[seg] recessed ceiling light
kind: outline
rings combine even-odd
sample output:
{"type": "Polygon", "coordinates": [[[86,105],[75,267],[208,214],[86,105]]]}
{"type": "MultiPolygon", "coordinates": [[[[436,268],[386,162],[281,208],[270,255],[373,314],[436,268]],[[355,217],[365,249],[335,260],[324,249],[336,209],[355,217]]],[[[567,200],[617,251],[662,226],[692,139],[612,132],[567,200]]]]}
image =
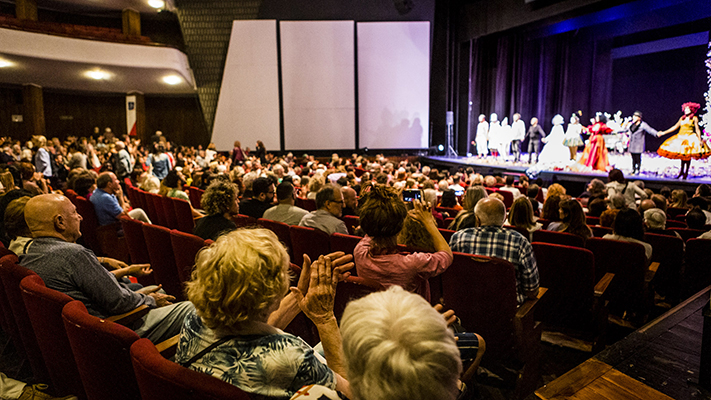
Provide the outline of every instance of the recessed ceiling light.
{"type": "Polygon", "coordinates": [[[16,65],[15,64],[9,61],[2,59],[0,59],[0,68],[10,67],[14,65],[16,65]]]}
{"type": "Polygon", "coordinates": [[[176,75],[170,75],[163,77],[163,82],[164,82],[170,85],[175,85],[181,83],[183,80],[180,76],[176,75]]]}
{"type": "Polygon", "coordinates": [[[104,71],[97,69],[95,70],[91,70],[86,72],[85,74],[86,76],[96,80],[101,80],[109,78],[110,74],[104,71]]]}
{"type": "Polygon", "coordinates": [[[149,0],[148,3],[149,6],[154,7],[152,8],[160,9],[164,8],[165,4],[166,3],[162,0],[149,0]]]}

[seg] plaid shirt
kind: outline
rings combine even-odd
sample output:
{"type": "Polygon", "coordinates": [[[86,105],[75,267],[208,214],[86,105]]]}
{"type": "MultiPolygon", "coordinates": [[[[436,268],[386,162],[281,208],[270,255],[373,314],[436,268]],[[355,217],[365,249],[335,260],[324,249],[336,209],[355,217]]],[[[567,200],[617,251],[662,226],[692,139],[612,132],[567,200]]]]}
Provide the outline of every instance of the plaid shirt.
{"type": "Polygon", "coordinates": [[[461,230],[454,233],[450,241],[452,251],[484,256],[497,257],[511,262],[515,266],[517,285],[517,300],[520,305],[527,299],[524,292],[539,289],[539,274],[533,254],[532,247],[526,238],[516,231],[494,226],[485,226],[461,230]]]}

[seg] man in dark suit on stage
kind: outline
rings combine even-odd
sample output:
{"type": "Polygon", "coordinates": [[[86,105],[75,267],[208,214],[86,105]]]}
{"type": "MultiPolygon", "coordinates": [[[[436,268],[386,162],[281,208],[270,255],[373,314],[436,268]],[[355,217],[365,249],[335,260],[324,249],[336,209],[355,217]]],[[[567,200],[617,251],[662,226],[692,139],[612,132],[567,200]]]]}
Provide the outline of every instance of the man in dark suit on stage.
{"type": "Polygon", "coordinates": [[[532,155],[535,150],[536,156],[536,161],[537,163],[542,147],[542,140],[546,135],[544,130],[538,124],[538,120],[535,116],[531,120],[531,124],[526,134],[526,138],[529,140],[528,145],[529,160],[529,164],[531,163],[532,155]]]}
{"type": "Polygon", "coordinates": [[[633,115],[633,123],[628,127],[630,138],[629,151],[632,157],[633,174],[639,174],[641,166],[641,155],[645,150],[645,134],[649,134],[654,136],[658,136],[658,131],[650,127],[646,122],[642,121],[642,113],[639,111],[635,111],[633,115]]]}

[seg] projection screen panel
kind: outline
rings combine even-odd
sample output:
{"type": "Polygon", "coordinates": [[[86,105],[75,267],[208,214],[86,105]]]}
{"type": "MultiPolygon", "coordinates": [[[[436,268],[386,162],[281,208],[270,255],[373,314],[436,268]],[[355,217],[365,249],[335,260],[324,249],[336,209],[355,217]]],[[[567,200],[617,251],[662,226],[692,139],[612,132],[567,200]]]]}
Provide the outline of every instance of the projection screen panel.
{"type": "Polygon", "coordinates": [[[268,150],[280,150],[280,134],[276,20],[236,20],[233,24],[214,123],[212,139],[218,151],[232,150],[234,140],[239,140],[243,147],[254,148],[257,140],[261,140],[268,150]]]}
{"type": "Polygon", "coordinates": [[[280,29],[285,146],[286,150],[355,149],[354,21],[280,21],[280,29]]]}
{"type": "Polygon", "coordinates": [[[429,103],[430,31],[429,22],[366,22],[357,24],[358,46],[359,147],[378,149],[411,148],[427,148],[429,144],[429,103]]]}

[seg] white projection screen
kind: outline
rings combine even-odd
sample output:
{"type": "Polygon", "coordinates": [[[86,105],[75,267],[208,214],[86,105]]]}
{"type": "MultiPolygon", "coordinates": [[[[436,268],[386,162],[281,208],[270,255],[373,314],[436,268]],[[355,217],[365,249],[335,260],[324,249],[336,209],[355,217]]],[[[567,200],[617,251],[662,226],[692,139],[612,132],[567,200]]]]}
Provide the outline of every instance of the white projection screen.
{"type": "Polygon", "coordinates": [[[355,149],[354,21],[280,21],[280,27],[284,126],[285,144],[286,150],[310,150],[355,149]]]}
{"type": "Polygon", "coordinates": [[[235,140],[239,140],[243,147],[254,149],[257,140],[261,140],[268,151],[280,150],[279,90],[278,85],[277,39],[276,20],[235,20],[233,24],[214,123],[212,139],[218,151],[227,151],[232,149],[235,140]]]}
{"type": "Polygon", "coordinates": [[[357,24],[359,123],[359,147],[378,149],[411,148],[427,148],[429,144],[429,81],[430,59],[430,29],[429,22],[364,22],[357,24]]]}

